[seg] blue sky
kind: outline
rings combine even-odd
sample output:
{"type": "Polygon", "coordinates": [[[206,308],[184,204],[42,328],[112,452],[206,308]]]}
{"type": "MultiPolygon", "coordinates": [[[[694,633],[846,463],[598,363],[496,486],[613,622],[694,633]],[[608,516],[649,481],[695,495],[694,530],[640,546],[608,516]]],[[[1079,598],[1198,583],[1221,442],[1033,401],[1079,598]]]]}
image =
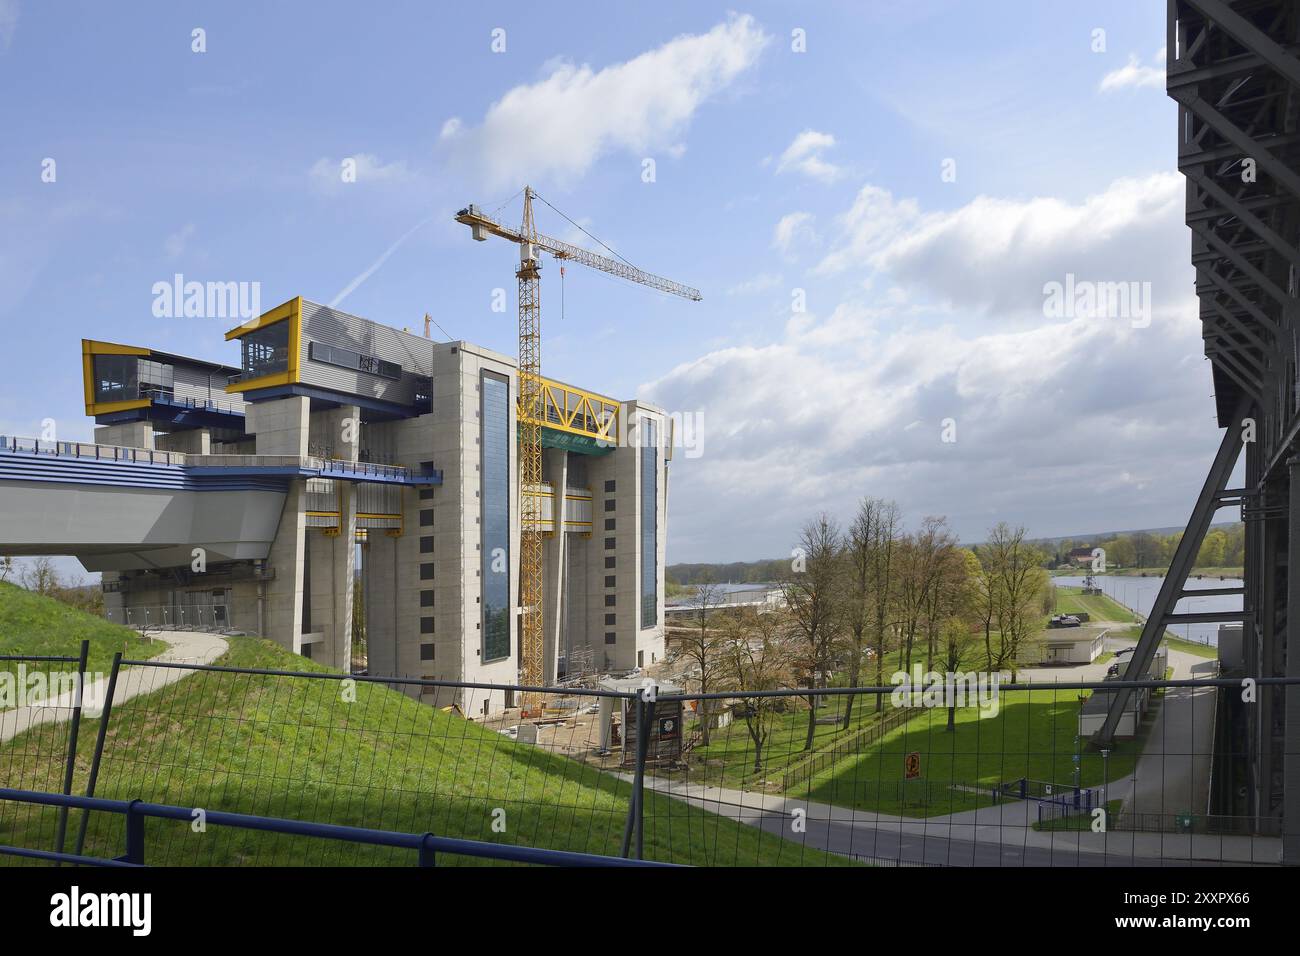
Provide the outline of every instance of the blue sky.
{"type": "MultiPolygon", "coordinates": [[[[566,269],[561,316],[558,268],[543,273],[544,372],[622,398],[640,394],[703,423],[698,454],[679,453],[671,483],[669,561],[750,559],[787,553],[800,522],[822,508],[846,517],[863,493],[897,498],[910,518],[943,513],[968,541],[1002,518],[1042,535],[1182,523],[1216,444],[1208,367],[1202,362],[1175,154],[1175,107],[1163,94],[1164,4],[993,2],[530,4],[333,3],[108,5],[0,0],[0,312],[9,352],[0,399],[0,433],[31,435],[51,416],[64,438],[90,437],[81,402],[78,340],[85,335],[235,362],[222,319],[154,318],[152,284],[171,279],[260,282],[264,308],[298,294],[327,303],[365,274],[339,307],[416,331],[426,310],[450,336],[514,352],[513,250],[501,242],[473,243],[451,216],[470,200],[493,209],[526,183],[636,265],[701,288],[705,301],[691,304],[574,267],[566,269]],[[1152,321],[1145,327],[1115,318],[1044,318],[1042,286],[1069,273],[1097,281],[1151,282],[1152,321]],[[340,181],[340,163],[356,160],[357,182],[340,181]],[[493,290],[505,287],[511,306],[492,312],[493,290]],[[42,182],[44,159],[56,160],[56,181],[42,182]],[[194,28],[205,30],[206,52],[192,51],[194,28]],[[949,418],[957,440],[940,439],[949,418]]],[[[562,238],[591,243],[543,205],[538,226],[562,238]]]]}

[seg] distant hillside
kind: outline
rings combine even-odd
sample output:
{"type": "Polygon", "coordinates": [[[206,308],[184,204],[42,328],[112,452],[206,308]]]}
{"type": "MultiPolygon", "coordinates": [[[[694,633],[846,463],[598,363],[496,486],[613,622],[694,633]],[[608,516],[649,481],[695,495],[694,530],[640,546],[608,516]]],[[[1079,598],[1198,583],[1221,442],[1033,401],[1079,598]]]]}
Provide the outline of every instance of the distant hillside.
{"type": "Polygon", "coordinates": [[[790,570],[790,558],[780,558],[745,562],[735,562],[723,564],[693,563],[682,563],[665,566],[665,575],[668,582],[679,585],[692,585],[706,583],[754,583],[780,580],[790,570]]]}
{"type": "MultiPolygon", "coordinates": [[[[1166,536],[1181,534],[1185,529],[1183,525],[1170,527],[1085,533],[1030,539],[1035,545],[1056,547],[1063,542],[1078,542],[1108,540],[1123,536],[1133,537],[1137,535],[1166,536]]],[[[1241,522],[1226,521],[1212,523],[1211,529],[1230,531],[1244,527],[1241,522]]]]}
{"type": "MultiPolygon", "coordinates": [[[[666,580],[673,585],[684,586],[706,583],[754,583],[780,580],[789,569],[789,558],[777,558],[743,562],[717,563],[681,563],[668,565],[665,570],[666,580]]],[[[1062,550],[1062,545],[1080,546],[1148,538],[1165,540],[1165,547],[1143,562],[1143,566],[1162,567],[1168,564],[1168,539],[1183,532],[1183,527],[1117,531],[1028,539],[1051,556],[1062,550]]],[[[1244,526],[1239,522],[1222,522],[1211,525],[1211,530],[1221,532],[1229,541],[1240,540],[1244,526]]],[[[1197,566],[1237,565],[1240,561],[1230,554],[1204,554],[1197,566]]],[[[1121,564],[1130,564],[1126,554],[1122,554],[1121,564]]],[[[976,546],[983,542],[962,542],[968,546],[976,546]]]]}

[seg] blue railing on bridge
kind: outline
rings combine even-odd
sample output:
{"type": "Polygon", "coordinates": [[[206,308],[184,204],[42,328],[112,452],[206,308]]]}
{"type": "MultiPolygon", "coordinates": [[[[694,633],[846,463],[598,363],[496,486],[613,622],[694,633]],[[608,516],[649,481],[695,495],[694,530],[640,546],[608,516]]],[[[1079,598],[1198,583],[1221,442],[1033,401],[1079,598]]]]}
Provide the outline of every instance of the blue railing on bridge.
{"type": "Polygon", "coordinates": [[[185,460],[184,453],[157,450],[105,445],[83,442],[54,441],[6,436],[0,436],[0,451],[19,454],[45,455],[103,461],[132,462],[161,465],[183,465],[185,460]]]}
{"type": "Polygon", "coordinates": [[[257,455],[189,455],[185,453],[78,442],[54,441],[0,435],[0,452],[75,459],[81,461],[95,461],[145,464],[186,468],[188,474],[197,476],[262,475],[280,475],[286,477],[319,477],[413,485],[442,484],[443,474],[439,469],[415,470],[404,466],[318,457],[266,456],[266,459],[284,459],[276,464],[265,460],[259,464],[257,455]]]}
{"type": "MultiPolygon", "coordinates": [[[[436,866],[438,853],[527,864],[574,867],[664,867],[672,864],[584,853],[442,837],[429,833],[401,832],[213,810],[203,810],[205,824],[341,842],[412,850],[419,866],[436,866]]],[[[65,852],[62,844],[52,850],[0,845],[0,854],[38,860],[108,867],[145,867],[145,822],[151,818],[192,823],[196,817],[196,809],[172,805],[0,788],[0,803],[5,801],[61,808],[63,814],[72,809],[120,814],[126,818],[125,853],[112,859],[65,852]]]]}

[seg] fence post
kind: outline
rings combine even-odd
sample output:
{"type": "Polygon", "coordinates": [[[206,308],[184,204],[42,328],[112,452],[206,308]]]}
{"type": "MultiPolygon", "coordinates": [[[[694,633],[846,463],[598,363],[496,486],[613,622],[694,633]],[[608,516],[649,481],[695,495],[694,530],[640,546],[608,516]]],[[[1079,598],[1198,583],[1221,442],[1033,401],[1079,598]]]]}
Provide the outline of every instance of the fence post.
{"type": "Polygon", "coordinates": [[[126,810],[126,853],[123,859],[128,862],[140,865],[144,865],[145,827],[145,816],[137,811],[136,806],[143,801],[136,799],[131,801],[126,810]]]}
{"type": "Polygon", "coordinates": [[[432,832],[426,832],[420,846],[418,853],[418,865],[421,867],[436,867],[436,850],[430,845],[430,841],[433,836],[432,832]]]}
{"type": "MultiPolygon", "coordinates": [[[[634,777],[621,845],[620,856],[624,858],[628,857],[630,851],[631,839],[637,811],[637,798],[641,779],[640,774],[641,769],[639,764],[634,772],[634,777]]],[[[638,738],[637,750],[639,758],[641,732],[643,728],[642,714],[643,702],[641,697],[638,693],[635,700],[636,723],[638,738]]],[[[624,726],[622,734],[624,749],[627,745],[627,728],[624,726]]]]}
{"type": "Polygon", "coordinates": [[[638,750],[636,784],[637,808],[636,835],[636,859],[643,860],[644,826],[644,775],[645,765],[648,754],[648,742],[650,734],[650,727],[654,720],[656,702],[652,699],[643,705],[642,712],[645,718],[645,728],[638,727],[638,750]]]}
{"type": "MultiPolygon", "coordinates": [[[[87,783],[86,797],[94,797],[107,731],[110,720],[114,695],[123,653],[119,651],[114,654],[106,690],[106,697],[101,711],[95,747],[87,783]]],[[[89,815],[91,811],[87,808],[83,810],[76,839],[74,852],[77,856],[82,854],[88,826],[89,815]]]]}
{"type": "MultiPolygon", "coordinates": [[[[628,858],[631,847],[631,840],[634,830],[636,835],[636,859],[643,859],[644,818],[643,812],[644,772],[648,751],[649,723],[653,720],[654,702],[646,700],[642,692],[637,694],[636,701],[637,754],[632,793],[622,842],[621,857],[628,858]]],[[[624,738],[626,746],[626,732],[624,738]]]]}
{"type": "MultiPolygon", "coordinates": [[[[76,687],[74,694],[74,704],[69,733],[69,744],[62,791],[65,796],[71,796],[77,750],[89,649],[89,640],[85,639],[81,642],[76,687]]],[[[60,808],[56,833],[56,852],[63,853],[65,845],[69,808],[65,806],[60,808]]],[[[55,866],[59,865],[61,861],[55,861],[55,866]]]]}

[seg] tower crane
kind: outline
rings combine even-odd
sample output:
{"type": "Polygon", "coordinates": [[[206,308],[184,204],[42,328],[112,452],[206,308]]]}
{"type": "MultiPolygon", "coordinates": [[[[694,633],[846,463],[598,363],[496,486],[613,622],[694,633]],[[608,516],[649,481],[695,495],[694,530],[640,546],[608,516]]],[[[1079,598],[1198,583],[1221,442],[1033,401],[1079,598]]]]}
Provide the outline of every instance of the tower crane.
{"type": "MultiPolygon", "coordinates": [[[[520,683],[537,688],[543,684],[542,546],[541,507],[537,491],[542,479],[541,431],[546,419],[542,402],[540,286],[541,253],[545,252],[562,262],[571,261],[673,295],[698,302],[702,297],[698,289],[637,269],[629,264],[537,232],[533,214],[533,199],[536,193],[525,185],[522,223],[518,229],[506,226],[472,204],[458,212],[455,220],[470,227],[472,238],[484,242],[491,235],[519,245],[518,290],[518,337],[519,507],[521,518],[520,599],[523,611],[519,645],[520,683]]],[[[536,694],[525,693],[522,707],[525,716],[541,707],[536,694]]],[[[562,516],[555,518],[562,534],[562,516]]]]}

